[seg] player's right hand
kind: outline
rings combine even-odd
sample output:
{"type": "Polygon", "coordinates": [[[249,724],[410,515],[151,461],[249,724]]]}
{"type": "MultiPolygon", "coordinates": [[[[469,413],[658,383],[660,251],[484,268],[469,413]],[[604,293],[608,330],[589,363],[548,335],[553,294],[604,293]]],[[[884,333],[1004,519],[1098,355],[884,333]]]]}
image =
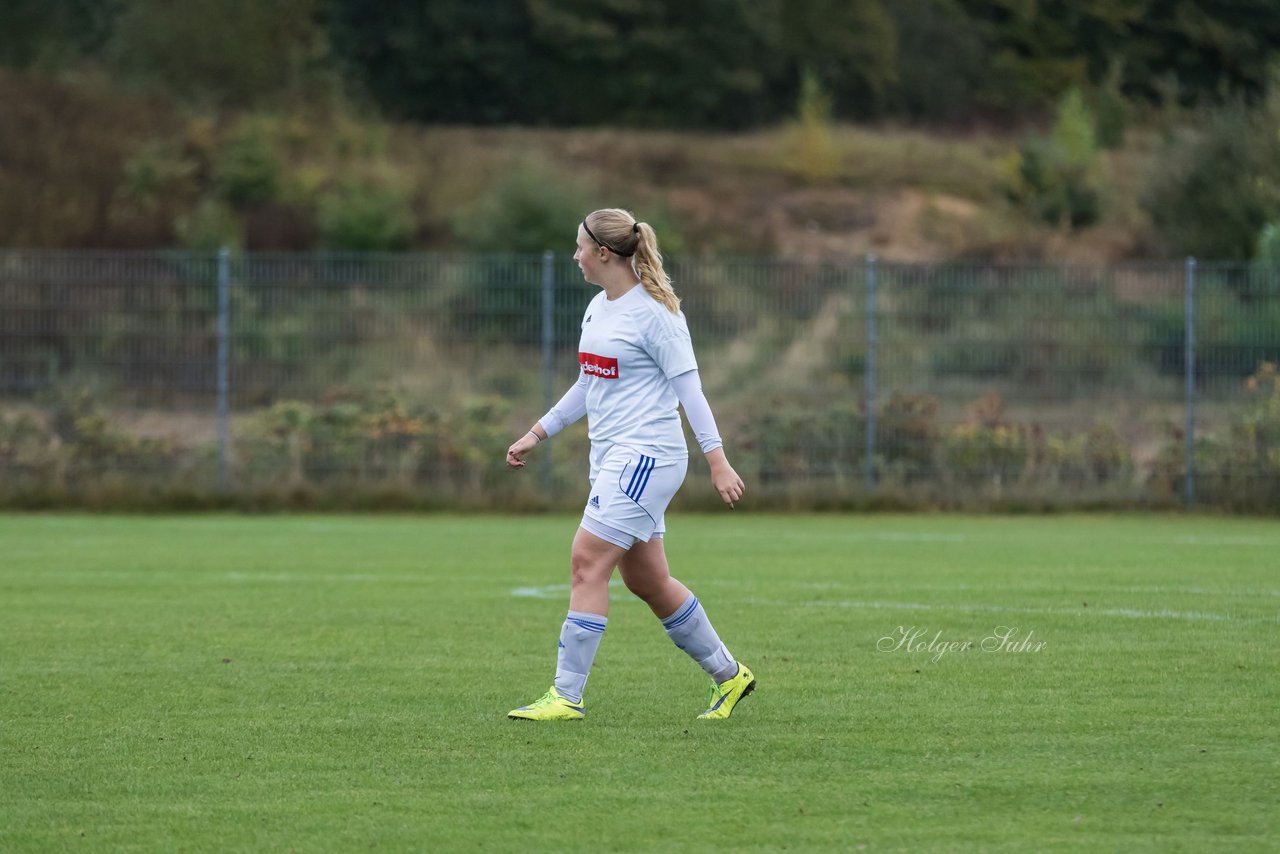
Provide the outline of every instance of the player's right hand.
{"type": "Polygon", "coordinates": [[[520,468],[526,465],[524,458],[529,451],[538,444],[538,440],[531,432],[527,432],[509,447],[506,456],[506,463],[511,468],[520,468]]]}

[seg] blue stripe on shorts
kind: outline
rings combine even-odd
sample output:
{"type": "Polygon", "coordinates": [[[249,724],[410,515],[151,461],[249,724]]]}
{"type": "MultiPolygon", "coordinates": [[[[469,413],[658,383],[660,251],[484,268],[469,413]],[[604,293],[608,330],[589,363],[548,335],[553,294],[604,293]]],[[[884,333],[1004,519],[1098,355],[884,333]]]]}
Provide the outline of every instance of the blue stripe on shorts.
{"type": "Polygon", "coordinates": [[[656,463],[656,459],[641,455],[640,461],[635,470],[625,493],[631,499],[638,502],[647,484],[650,475],[656,463]]]}

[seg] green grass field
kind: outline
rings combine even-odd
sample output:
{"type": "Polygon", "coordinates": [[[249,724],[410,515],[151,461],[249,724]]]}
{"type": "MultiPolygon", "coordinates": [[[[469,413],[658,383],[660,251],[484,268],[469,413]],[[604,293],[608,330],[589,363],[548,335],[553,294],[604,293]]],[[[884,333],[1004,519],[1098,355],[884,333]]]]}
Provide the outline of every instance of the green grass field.
{"type": "Polygon", "coordinates": [[[675,574],[695,589],[729,647],[758,673],[759,688],[728,722],[699,722],[707,680],[668,640],[648,610],[619,587],[587,693],[588,719],[566,724],[512,723],[504,714],[549,686],[566,598],[571,517],[192,517],[2,516],[0,528],[0,851],[702,850],[1274,850],[1280,843],[1280,525],[1274,521],[1172,517],[674,516],[667,546],[675,574]],[[1017,651],[981,648],[1004,625],[1017,651]]]}

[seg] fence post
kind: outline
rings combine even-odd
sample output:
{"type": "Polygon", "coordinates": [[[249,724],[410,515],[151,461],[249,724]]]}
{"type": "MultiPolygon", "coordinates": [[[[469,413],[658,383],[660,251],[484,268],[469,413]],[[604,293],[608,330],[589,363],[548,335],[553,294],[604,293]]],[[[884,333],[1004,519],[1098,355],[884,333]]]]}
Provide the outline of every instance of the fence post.
{"type": "Polygon", "coordinates": [[[866,262],[866,365],[865,369],[866,441],[864,465],[864,485],[868,492],[874,490],[876,478],[874,457],[876,444],[876,423],[875,410],[877,394],[877,362],[876,311],[877,303],[876,286],[877,260],[874,255],[869,255],[866,262]]]}
{"type": "MultiPolygon", "coordinates": [[[[554,251],[546,250],[542,257],[542,352],[544,387],[544,412],[549,411],[554,404],[554,303],[555,299],[554,262],[554,251]]],[[[541,479],[544,495],[550,496],[552,489],[552,464],[550,451],[542,453],[541,479]]]]}
{"type": "Polygon", "coordinates": [[[1186,420],[1185,431],[1185,505],[1189,508],[1195,504],[1194,434],[1195,384],[1195,287],[1196,258],[1188,257],[1185,262],[1184,353],[1184,371],[1186,420]]]}
{"type": "Polygon", "coordinates": [[[229,342],[230,320],[229,314],[230,266],[230,250],[224,247],[218,251],[217,272],[218,294],[217,346],[217,426],[218,460],[217,487],[220,492],[227,492],[229,485],[228,471],[229,467],[229,342]]]}

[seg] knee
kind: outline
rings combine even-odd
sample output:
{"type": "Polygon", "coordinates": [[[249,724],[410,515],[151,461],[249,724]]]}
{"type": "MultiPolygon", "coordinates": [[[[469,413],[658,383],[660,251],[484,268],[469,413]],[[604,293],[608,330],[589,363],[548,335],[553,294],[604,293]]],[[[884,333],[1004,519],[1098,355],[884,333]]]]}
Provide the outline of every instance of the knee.
{"type": "Polygon", "coordinates": [[[607,579],[607,575],[612,568],[603,566],[599,561],[575,548],[571,555],[571,582],[574,587],[599,583],[607,579]]]}
{"type": "Polygon", "coordinates": [[[643,601],[648,602],[658,593],[661,585],[656,583],[652,577],[637,577],[633,575],[624,575],[623,580],[628,590],[643,601]]]}
{"type": "Polygon", "coordinates": [[[645,602],[650,603],[657,598],[662,596],[670,580],[670,576],[664,571],[623,572],[623,579],[629,591],[638,598],[645,602]]]}

